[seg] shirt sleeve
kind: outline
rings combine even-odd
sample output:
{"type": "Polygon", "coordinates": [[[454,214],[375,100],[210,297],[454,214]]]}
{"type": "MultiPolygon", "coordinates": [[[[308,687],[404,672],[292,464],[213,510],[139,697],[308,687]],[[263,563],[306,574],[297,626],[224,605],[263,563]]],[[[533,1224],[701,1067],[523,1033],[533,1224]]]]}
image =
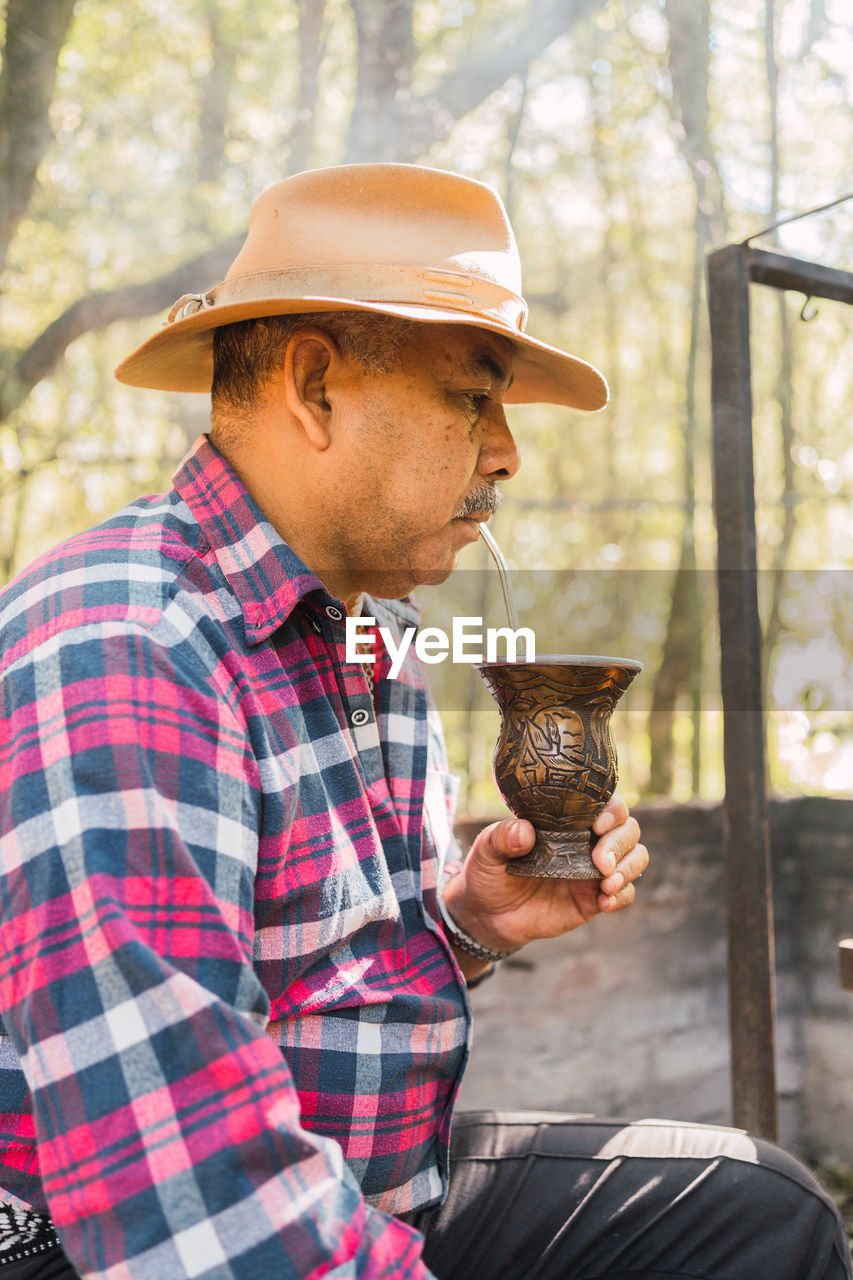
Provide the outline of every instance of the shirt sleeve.
{"type": "Polygon", "coordinates": [[[373,1280],[429,1280],[420,1256],[423,1238],[403,1223],[367,1206],[337,1144],[301,1128],[298,1097],[286,1061],[264,1031],[269,1002],[253,968],[253,893],[260,793],[237,700],[222,697],[181,646],[166,646],[141,625],[109,622],[62,631],[10,662],[0,685],[0,756],[6,776],[0,797],[0,1007],[31,1092],[41,1177],[48,1207],[68,1256],[82,1276],[126,1280],[363,1277],[373,1280]]]}

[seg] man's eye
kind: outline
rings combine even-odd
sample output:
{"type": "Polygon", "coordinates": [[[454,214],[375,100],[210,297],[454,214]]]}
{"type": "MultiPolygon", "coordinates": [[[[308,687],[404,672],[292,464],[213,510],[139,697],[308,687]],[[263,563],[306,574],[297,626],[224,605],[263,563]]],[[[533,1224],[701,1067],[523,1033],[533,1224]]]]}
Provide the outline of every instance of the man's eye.
{"type": "Polygon", "coordinates": [[[488,393],[484,392],[468,392],[463,394],[463,398],[470,406],[474,410],[478,412],[481,410],[483,403],[489,399],[488,393]]]}

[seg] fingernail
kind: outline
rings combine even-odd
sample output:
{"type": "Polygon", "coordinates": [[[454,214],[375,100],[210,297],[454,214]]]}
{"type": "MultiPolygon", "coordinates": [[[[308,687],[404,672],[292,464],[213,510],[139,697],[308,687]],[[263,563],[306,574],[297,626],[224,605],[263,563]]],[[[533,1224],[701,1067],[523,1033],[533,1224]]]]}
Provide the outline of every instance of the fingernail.
{"type": "Polygon", "coordinates": [[[596,830],[599,834],[603,834],[613,827],[615,820],[613,814],[609,812],[604,812],[599,817],[594,824],[596,830]]]}
{"type": "Polygon", "coordinates": [[[521,820],[516,820],[512,825],[509,832],[509,839],[511,844],[516,847],[521,847],[523,840],[523,830],[521,820]]]}

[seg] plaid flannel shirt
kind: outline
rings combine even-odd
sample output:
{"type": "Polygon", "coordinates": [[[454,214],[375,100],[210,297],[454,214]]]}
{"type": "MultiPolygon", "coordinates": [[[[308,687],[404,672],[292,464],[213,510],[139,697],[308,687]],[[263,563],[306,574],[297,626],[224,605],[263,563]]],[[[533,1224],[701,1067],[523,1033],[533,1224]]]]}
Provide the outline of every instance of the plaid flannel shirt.
{"type": "MultiPolygon", "coordinates": [[[[418,1234],[390,1215],[441,1200],[445,1187],[451,1110],[466,1058],[470,1015],[463,982],[437,919],[436,884],[452,835],[452,798],[439,725],[415,658],[391,681],[386,654],[377,661],[377,714],[360,665],[345,662],[344,608],[281,540],[228,465],[203,436],[180,467],[170,493],[145,498],[44,556],[0,596],[0,852],[0,1008],[5,1033],[0,1040],[0,1201],[49,1215],[72,1262],[85,1275],[121,1280],[285,1277],[425,1277],[418,1234]]],[[[417,620],[408,603],[369,601],[378,622],[400,628],[417,620]]]]}

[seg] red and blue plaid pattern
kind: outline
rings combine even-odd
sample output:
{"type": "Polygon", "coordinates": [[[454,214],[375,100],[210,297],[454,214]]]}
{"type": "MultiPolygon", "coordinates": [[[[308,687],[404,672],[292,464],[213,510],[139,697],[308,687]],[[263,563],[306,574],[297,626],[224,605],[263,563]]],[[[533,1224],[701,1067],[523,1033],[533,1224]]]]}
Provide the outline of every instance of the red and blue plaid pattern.
{"type": "MultiPolygon", "coordinates": [[[[282,542],[220,454],[202,437],[181,467],[170,493],[141,499],[107,522],[49,552],[0,596],[0,852],[0,1007],[5,1034],[0,1037],[0,1199],[49,1214],[73,1263],[85,1275],[121,1280],[173,1277],[424,1277],[419,1235],[389,1215],[440,1200],[445,1182],[450,1115],[467,1053],[469,1010],[458,971],[438,923],[435,887],[451,839],[451,793],[440,733],[418,662],[410,657],[397,680],[387,679],[387,655],[377,663],[377,713],[360,665],[345,663],[344,607],[282,542]]],[[[408,603],[369,601],[369,612],[398,631],[417,620],[408,603]]]]}

